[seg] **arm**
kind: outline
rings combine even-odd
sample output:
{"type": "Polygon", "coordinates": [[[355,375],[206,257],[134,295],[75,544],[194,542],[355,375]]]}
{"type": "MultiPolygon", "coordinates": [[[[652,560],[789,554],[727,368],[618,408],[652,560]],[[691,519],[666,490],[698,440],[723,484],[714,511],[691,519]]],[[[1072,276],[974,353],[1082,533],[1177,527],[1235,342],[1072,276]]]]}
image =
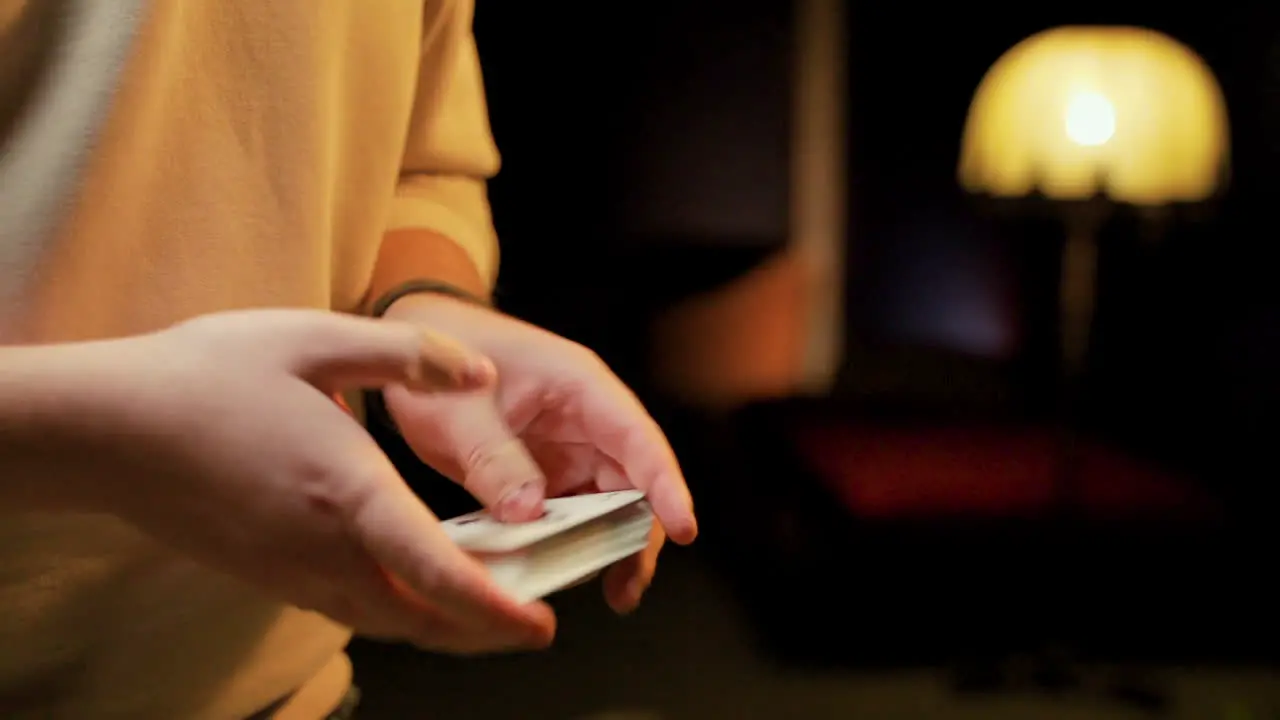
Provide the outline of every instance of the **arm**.
{"type": "Polygon", "coordinates": [[[424,40],[416,99],[403,158],[402,171],[388,226],[366,297],[365,310],[370,312],[380,301],[415,282],[440,283],[488,300],[497,274],[498,250],[487,199],[486,180],[497,172],[500,159],[491,135],[477,49],[471,28],[474,8],[473,2],[437,3],[424,24],[424,40]]]}
{"type": "Polygon", "coordinates": [[[121,404],[111,398],[113,384],[101,370],[112,366],[115,353],[107,349],[110,343],[79,343],[74,344],[0,348],[0,513],[39,509],[64,509],[77,506],[85,499],[74,481],[88,476],[79,460],[87,456],[86,440],[111,435],[109,428],[119,428],[121,404]]]}
{"type": "MultiPolygon", "coordinates": [[[[421,328],[314,310],[264,309],[210,314],[153,334],[94,343],[0,348],[0,523],[12,522],[2,513],[70,510],[112,514],[155,541],[213,570],[231,574],[270,597],[328,615],[332,620],[381,637],[403,639],[437,650],[475,653],[550,643],[555,621],[549,608],[508,597],[476,562],[458,549],[367,434],[328,397],[334,390],[392,385],[435,387],[433,378],[467,373],[486,360],[439,336],[425,336],[421,328]]],[[[471,381],[440,389],[475,389],[471,381]]]]}

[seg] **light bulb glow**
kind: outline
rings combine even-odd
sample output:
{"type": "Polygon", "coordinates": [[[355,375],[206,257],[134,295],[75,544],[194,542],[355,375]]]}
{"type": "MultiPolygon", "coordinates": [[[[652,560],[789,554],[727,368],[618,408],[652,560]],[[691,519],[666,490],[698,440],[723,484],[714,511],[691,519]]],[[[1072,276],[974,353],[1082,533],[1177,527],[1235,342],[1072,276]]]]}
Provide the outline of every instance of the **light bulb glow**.
{"type": "Polygon", "coordinates": [[[1149,29],[1130,27],[1067,26],[1039,32],[1010,49],[993,64],[975,91],[966,122],[956,175],[967,191],[1005,199],[1037,194],[1053,200],[1084,200],[1102,194],[1117,202],[1142,206],[1200,202],[1217,195],[1228,178],[1231,145],[1227,109],[1221,88],[1205,61],[1178,41],[1149,29]]]}
{"type": "Polygon", "coordinates": [[[1116,115],[1114,106],[1106,97],[1098,93],[1086,92],[1073,97],[1067,107],[1065,122],[1065,130],[1068,137],[1078,145],[1090,147],[1104,145],[1113,137],[1116,127],[1116,115]]]}

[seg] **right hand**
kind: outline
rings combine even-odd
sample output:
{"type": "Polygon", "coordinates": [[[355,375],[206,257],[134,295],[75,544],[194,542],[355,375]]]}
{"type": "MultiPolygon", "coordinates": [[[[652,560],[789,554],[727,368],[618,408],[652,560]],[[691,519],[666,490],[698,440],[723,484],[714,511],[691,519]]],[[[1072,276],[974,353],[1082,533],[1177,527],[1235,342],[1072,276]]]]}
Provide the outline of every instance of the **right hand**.
{"type": "Polygon", "coordinates": [[[115,514],[165,544],[209,566],[236,576],[281,600],[316,611],[365,635],[407,641],[428,649],[463,654],[546,646],[554,636],[555,616],[543,603],[522,605],[495,587],[484,568],[452,543],[431,511],[413,494],[369,435],[333,398],[342,390],[402,384],[422,391],[487,386],[493,382],[493,368],[484,357],[415,326],[306,310],[254,310],[208,315],[150,335],[105,343],[97,352],[94,368],[105,369],[98,379],[127,410],[88,444],[100,487],[94,508],[115,514]]]}

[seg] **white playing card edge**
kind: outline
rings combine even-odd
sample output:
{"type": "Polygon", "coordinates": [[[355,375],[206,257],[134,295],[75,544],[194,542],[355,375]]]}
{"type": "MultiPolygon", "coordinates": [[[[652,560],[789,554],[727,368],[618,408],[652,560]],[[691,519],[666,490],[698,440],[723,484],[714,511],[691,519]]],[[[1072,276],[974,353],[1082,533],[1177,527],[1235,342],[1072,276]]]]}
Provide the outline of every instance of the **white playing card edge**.
{"type": "Polygon", "coordinates": [[[512,553],[491,554],[486,557],[492,560],[510,557],[525,563],[544,562],[543,558],[555,557],[580,545],[593,547],[612,542],[617,538],[629,537],[632,532],[647,533],[653,523],[653,515],[647,504],[633,504],[524,547],[512,553]]]}
{"type": "Polygon", "coordinates": [[[599,555],[589,562],[569,565],[558,571],[549,571],[543,576],[516,589],[511,590],[511,594],[520,602],[532,602],[564,589],[589,576],[621,560],[643,551],[647,544],[647,533],[631,542],[599,555]]]}
{"type": "Polygon", "coordinates": [[[578,557],[608,551],[619,543],[629,543],[637,538],[646,539],[652,526],[652,515],[638,515],[624,523],[616,524],[603,522],[579,528],[567,535],[551,538],[535,545],[527,551],[507,554],[475,556],[493,572],[507,575],[540,571],[576,561],[578,557]]]}
{"type": "Polygon", "coordinates": [[[487,512],[483,511],[462,515],[443,522],[445,530],[459,547],[471,553],[508,553],[528,547],[630,507],[644,500],[644,494],[639,491],[617,491],[552,499],[546,501],[547,512],[561,511],[582,504],[585,498],[611,496],[600,508],[593,507],[563,524],[559,524],[552,528],[530,528],[527,532],[524,525],[513,524],[496,531],[498,537],[485,537],[492,528],[492,524],[478,535],[460,529],[458,522],[487,516],[487,512]]]}
{"type": "Polygon", "coordinates": [[[606,516],[565,536],[548,539],[534,546],[534,552],[491,557],[485,561],[496,583],[514,596],[521,599],[535,599],[564,588],[614,562],[644,549],[647,544],[653,520],[651,512],[646,507],[621,523],[610,523],[606,516]]]}

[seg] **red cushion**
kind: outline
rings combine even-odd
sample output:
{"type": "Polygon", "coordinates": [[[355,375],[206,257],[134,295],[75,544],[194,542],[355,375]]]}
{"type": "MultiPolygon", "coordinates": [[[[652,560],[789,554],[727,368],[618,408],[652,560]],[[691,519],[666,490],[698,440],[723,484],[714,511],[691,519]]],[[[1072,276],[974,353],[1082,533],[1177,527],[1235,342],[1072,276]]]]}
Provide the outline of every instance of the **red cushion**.
{"type": "MultiPolygon", "coordinates": [[[[800,450],[844,506],[857,516],[876,519],[957,516],[1026,517],[1046,513],[1055,501],[1055,472],[1061,451],[1055,434],[1049,430],[990,428],[889,429],[860,426],[826,426],[806,429],[798,438],[800,450]]],[[[1194,484],[1166,473],[1153,466],[1097,444],[1082,441],[1073,492],[1086,516],[1102,519],[1154,518],[1205,521],[1217,517],[1218,505],[1194,484]]]]}

